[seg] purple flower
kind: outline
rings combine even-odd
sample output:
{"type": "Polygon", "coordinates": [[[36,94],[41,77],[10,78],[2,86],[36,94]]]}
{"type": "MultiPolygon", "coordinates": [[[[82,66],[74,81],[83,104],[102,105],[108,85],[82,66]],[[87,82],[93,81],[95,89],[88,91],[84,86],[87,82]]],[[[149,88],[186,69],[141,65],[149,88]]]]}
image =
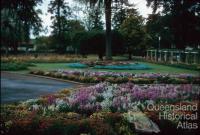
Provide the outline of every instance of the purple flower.
{"type": "Polygon", "coordinates": [[[55,96],[51,95],[47,97],[48,104],[52,104],[55,103],[55,99],[56,100],[55,96]]]}
{"type": "Polygon", "coordinates": [[[134,102],[143,102],[147,100],[155,100],[153,101],[159,100],[157,101],[163,100],[167,101],[171,100],[175,100],[175,101],[180,98],[180,95],[184,95],[184,99],[186,99],[190,97],[190,95],[195,93],[199,93],[199,87],[195,91],[193,87],[191,84],[175,85],[162,84],[140,85],[136,85],[132,83],[127,83],[118,85],[114,85],[109,83],[100,83],[98,84],[93,86],[80,88],[80,89],[70,96],[69,105],[72,106],[78,105],[78,108],[82,110],[86,110],[95,111],[101,110],[103,108],[108,108],[112,106],[118,109],[119,110],[126,110],[130,109],[134,102]],[[101,100],[97,100],[97,97],[103,97],[101,100]]]}

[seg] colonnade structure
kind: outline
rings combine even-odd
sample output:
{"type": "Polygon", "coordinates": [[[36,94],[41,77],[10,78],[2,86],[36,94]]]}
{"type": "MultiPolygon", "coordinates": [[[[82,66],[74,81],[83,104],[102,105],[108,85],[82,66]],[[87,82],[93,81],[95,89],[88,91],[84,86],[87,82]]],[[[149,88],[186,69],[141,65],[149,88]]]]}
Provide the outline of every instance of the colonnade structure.
{"type": "Polygon", "coordinates": [[[151,49],[147,50],[146,58],[149,60],[163,62],[168,62],[173,64],[174,63],[178,63],[195,64],[200,64],[200,51],[196,50],[185,50],[169,49],[159,49],[161,50],[154,49],[151,49]]]}

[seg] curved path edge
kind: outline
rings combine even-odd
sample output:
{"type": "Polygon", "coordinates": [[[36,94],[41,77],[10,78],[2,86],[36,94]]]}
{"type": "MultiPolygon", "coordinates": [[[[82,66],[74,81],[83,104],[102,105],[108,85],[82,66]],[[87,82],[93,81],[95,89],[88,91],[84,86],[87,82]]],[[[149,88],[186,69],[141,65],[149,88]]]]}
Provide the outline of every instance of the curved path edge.
{"type": "Polygon", "coordinates": [[[64,79],[56,78],[45,76],[40,75],[36,75],[28,73],[21,73],[10,71],[1,71],[1,73],[2,73],[17,74],[27,76],[31,76],[35,77],[48,79],[52,80],[65,82],[72,83],[79,85],[87,85],[85,86],[89,85],[93,85],[94,84],[88,83],[82,83],[74,81],[72,81],[64,79]]]}

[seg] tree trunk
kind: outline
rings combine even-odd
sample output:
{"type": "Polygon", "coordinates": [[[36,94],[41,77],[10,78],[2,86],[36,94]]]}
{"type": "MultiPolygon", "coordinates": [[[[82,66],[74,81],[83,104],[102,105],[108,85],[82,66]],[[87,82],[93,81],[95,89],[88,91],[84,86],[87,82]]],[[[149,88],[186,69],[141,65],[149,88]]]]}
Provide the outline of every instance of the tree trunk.
{"type": "Polygon", "coordinates": [[[100,61],[103,61],[103,54],[99,53],[98,56],[100,61]]]}
{"type": "Polygon", "coordinates": [[[129,49],[127,51],[128,55],[128,59],[131,60],[132,60],[132,50],[129,44],[127,49],[129,49]]]}
{"type": "Polygon", "coordinates": [[[128,53],[129,57],[129,60],[132,60],[132,53],[130,52],[128,53]]]}
{"type": "Polygon", "coordinates": [[[111,43],[111,1],[113,0],[105,0],[105,13],[106,27],[106,58],[107,60],[111,60],[112,58],[111,43]]]}
{"type": "Polygon", "coordinates": [[[17,41],[14,41],[13,44],[13,48],[14,54],[17,54],[18,52],[18,45],[17,41]]]}
{"type": "Polygon", "coordinates": [[[30,24],[27,22],[25,22],[25,40],[26,44],[29,44],[30,40],[30,24]]]}

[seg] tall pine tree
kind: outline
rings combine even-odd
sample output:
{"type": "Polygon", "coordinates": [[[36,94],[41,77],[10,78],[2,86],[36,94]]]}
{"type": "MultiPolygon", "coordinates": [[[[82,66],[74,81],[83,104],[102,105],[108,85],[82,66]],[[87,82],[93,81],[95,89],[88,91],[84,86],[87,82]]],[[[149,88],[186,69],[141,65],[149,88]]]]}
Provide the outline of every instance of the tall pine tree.
{"type": "Polygon", "coordinates": [[[68,5],[65,1],[66,0],[51,0],[49,5],[48,12],[50,12],[52,14],[51,19],[53,20],[52,29],[53,29],[52,34],[54,37],[56,45],[57,52],[60,53],[64,53],[66,49],[65,43],[64,42],[65,38],[64,35],[65,31],[65,27],[69,18],[71,14],[70,7],[68,5]]]}

